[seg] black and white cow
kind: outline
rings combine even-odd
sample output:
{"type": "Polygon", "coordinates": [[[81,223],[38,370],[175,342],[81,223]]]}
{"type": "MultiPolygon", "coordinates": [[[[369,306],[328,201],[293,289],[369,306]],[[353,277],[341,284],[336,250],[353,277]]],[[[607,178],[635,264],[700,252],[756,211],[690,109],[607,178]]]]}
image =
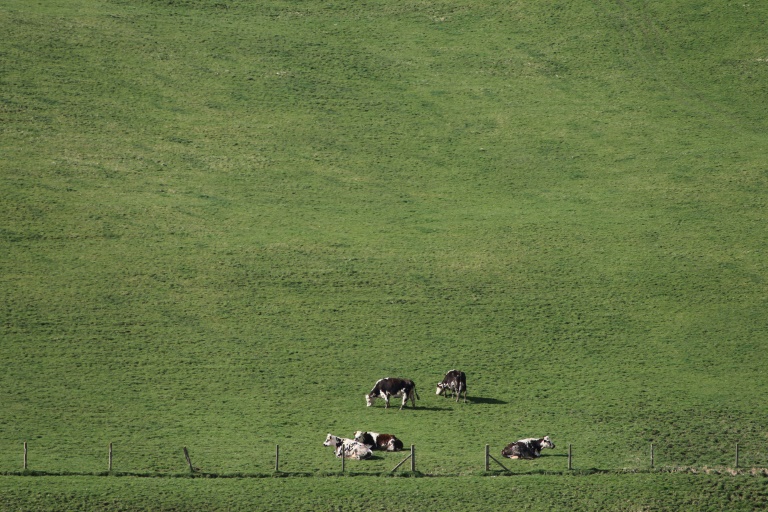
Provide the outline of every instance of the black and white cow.
{"type": "Polygon", "coordinates": [[[383,434],[372,432],[357,431],[354,435],[355,440],[367,446],[373,450],[383,450],[391,452],[403,450],[403,443],[396,436],[389,434],[383,434]]]}
{"type": "Polygon", "coordinates": [[[370,393],[366,394],[366,402],[368,407],[372,406],[376,399],[381,398],[385,400],[385,408],[389,408],[390,397],[402,397],[401,410],[405,405],[409,399],[415,408],[415,399],[420,399],[416,391],[414,382],[412,380],[388,377],[377,381],[370,393]]]}
{"type": "Polygon", "coordinates": [[[532,459],[540,457],[542,448],[547,448],[554,449],[555,445],[551,441],[548,435],[542,438],[530,438],[519,440],[506,446],[501,452],[502,456],[512,459],[532,459]]]}
{"type": "Polygon", "coordinates": [[[323,445],[326,446],[334,446],[336,457],[341,458],[343,454],[345,458],[358,460],[370,458],[373,455],[371,449],[362,443],[351,439],[342,438],[329,433],[323,445]]]}
{"type": "Polygon", "coordinates": [[[463,391],[464,395],[464,401],[466,404],[467,398],[467,390],[466,377],[465,372],[453,369],[449,371],[441,382],[437,384],[436,394],[448,397],[450,393],[454,393],[456,396],[456,401],[458,402],[463,391]]]}

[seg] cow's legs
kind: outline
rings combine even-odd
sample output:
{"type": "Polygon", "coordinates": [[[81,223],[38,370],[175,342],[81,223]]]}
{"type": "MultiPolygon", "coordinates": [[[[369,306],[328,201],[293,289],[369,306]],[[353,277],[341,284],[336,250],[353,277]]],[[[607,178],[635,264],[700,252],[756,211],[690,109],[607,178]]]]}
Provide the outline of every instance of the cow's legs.
{"type": "Polygon", "coordinates": [[[401,407],[400,405],[400,409],[401,411],[406,404],[408,399],[408,393],[403,393],[402,402],[401,407]]]}
{"type": "Polygon", "coordinates": [[[390,402],[390,398],[388,394],[384,396],[385,405],[385,409],[388,408],[389,408],[390,402]]]}

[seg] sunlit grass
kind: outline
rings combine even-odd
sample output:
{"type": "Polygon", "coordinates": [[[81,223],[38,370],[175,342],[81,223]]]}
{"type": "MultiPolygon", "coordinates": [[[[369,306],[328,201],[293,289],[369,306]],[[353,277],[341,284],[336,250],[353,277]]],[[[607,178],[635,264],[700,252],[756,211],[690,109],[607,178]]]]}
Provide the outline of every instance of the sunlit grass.
{"type": "MultiPolygon", "coordinates": [[[[19,471],[22,442],[29,442],[31,470],[90,474],[105,471],[107,444],[115,444],[115,471],[155,475],[185,472],[184,445],[206,474],[270,473],[276,444],[283,448],[285,472],[326,474],[338,471],[338,460],[320,444],[328,432],[347,436],[360,429],[393,433],[418,449],[418,469],[426,475],[479,475],[485,443],[496,453],[516,438],[550,434],[559,449],[534,462],[509,461],[521,471],[563,472],[567,445],[573,444],[575,470],[644,470],[652,442],[658,467],[728,467],[739,442],[743,466],[768,466],[765,442],[765,184],[765,63],[758,44],[762,7],[569,3],[324,4],[82,1],[59,6],[13,2],[0,8],[5,47],[0,54],[0,286],[2,333],[0,357],[0,471],[19,471]],[[421,400],[415,410],[366,409],[363,394],[384,375],[415,379],[421,400]],[[470,404],[457,404],[434,396],[434,386],[451,367],[468,373],[470,404]]],[[[403,457],[385,454],[352,468],[385,474],[403,457]]]]}

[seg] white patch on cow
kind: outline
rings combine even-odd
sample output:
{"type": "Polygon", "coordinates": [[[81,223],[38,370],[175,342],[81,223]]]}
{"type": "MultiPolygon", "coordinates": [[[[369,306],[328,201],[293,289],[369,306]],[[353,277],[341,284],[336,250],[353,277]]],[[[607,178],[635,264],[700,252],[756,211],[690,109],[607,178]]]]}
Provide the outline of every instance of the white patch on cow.
{"type": "Polygon", "coordinates": [[[383,379],[378,380],[371,391],[366,395],[366,404],[369,408],[373,405],[376,399],[380,398],[385,401],[385,408],[389,408],[391,397],[402,397],[402,402],[400,409],[402,410],[409,400],[415,405],[415,384],[411,381],[406,379],[392,378],[388,377],[383,379]],[[384,381],[395,381],[393,382],[388,382],[387,385],[381,385],[384,381]],[[396,389],[396,392],[390,392],[389,389],[396,389]],[[410,391],[406,391],[406,388],[410,388],[410,391]]]}
{"type": "Polygon", "coordinates": [[[555,446],[548,435],[542,438],[529,438],[521,439],[509,445],[502,450],[502,455],[511,459],[534,459],[540,457],[542,449],[548,448],[553,450],[555,446]]]}
{"type": "Polygon", "coordinates": [[[370,435],[375,447],[377,445],[379,433],[372,432],[356,431],[354,434],[354,440],[362,443],[364,435],[366,434],[370,435]]]}
{"type": "Polygon", "coordinates": [[[335,455],[340,458],[342,457],[359,460],[371,457],[372,453],[368,447],[354,440],[335,436],[329,433],[323,445],[326,446],[335,446],[335,455]]]}

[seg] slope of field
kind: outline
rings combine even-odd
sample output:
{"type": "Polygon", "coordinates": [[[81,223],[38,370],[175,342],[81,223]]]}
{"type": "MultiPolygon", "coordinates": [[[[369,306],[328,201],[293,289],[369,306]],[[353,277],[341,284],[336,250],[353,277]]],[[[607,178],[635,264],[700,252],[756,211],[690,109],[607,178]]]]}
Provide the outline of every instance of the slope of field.
{"type": "MultiPolygon", "coordinates": [[[[347,436],[360,429],[394,433],[417,448],[420,472],[453,476],[482,473],[484,444],[495,454],[512,439],[550,434],[558,447],[537,461],[511,464],[516,471],[562,471],[570,443],[576,469],[648,468],[651,442],[657,466],[731,466],[739,442],[742,466],[768,466],[766,404],[766,187],[768,183],[768,49],[762,43],[768,6],[728,2],[420,2],[75,1],[31,3],[11,0],[0,6],[0,324],[0,471],[19,471],[22,442],[28,441],[30,470],[93,473],[105,470],[107,443],[114,443],[117,471],[167,473],[185,470],[181,448],[188,445],[196,465],[208,473],[270,472],[277,443],[284,472],[337,472],[340,463],[321,444],[327,432],[347,436]],[[415,379],[421,398],[415,410],[365,408],[363,394],[385,375],[415,379]],[[468,373],[470,404],[457,404],[433,395],[442,374],[455,366],[468,373]]],[[[389,471],[403,456],[386,453],[351,468],[367,472],[389,471]]]]}

